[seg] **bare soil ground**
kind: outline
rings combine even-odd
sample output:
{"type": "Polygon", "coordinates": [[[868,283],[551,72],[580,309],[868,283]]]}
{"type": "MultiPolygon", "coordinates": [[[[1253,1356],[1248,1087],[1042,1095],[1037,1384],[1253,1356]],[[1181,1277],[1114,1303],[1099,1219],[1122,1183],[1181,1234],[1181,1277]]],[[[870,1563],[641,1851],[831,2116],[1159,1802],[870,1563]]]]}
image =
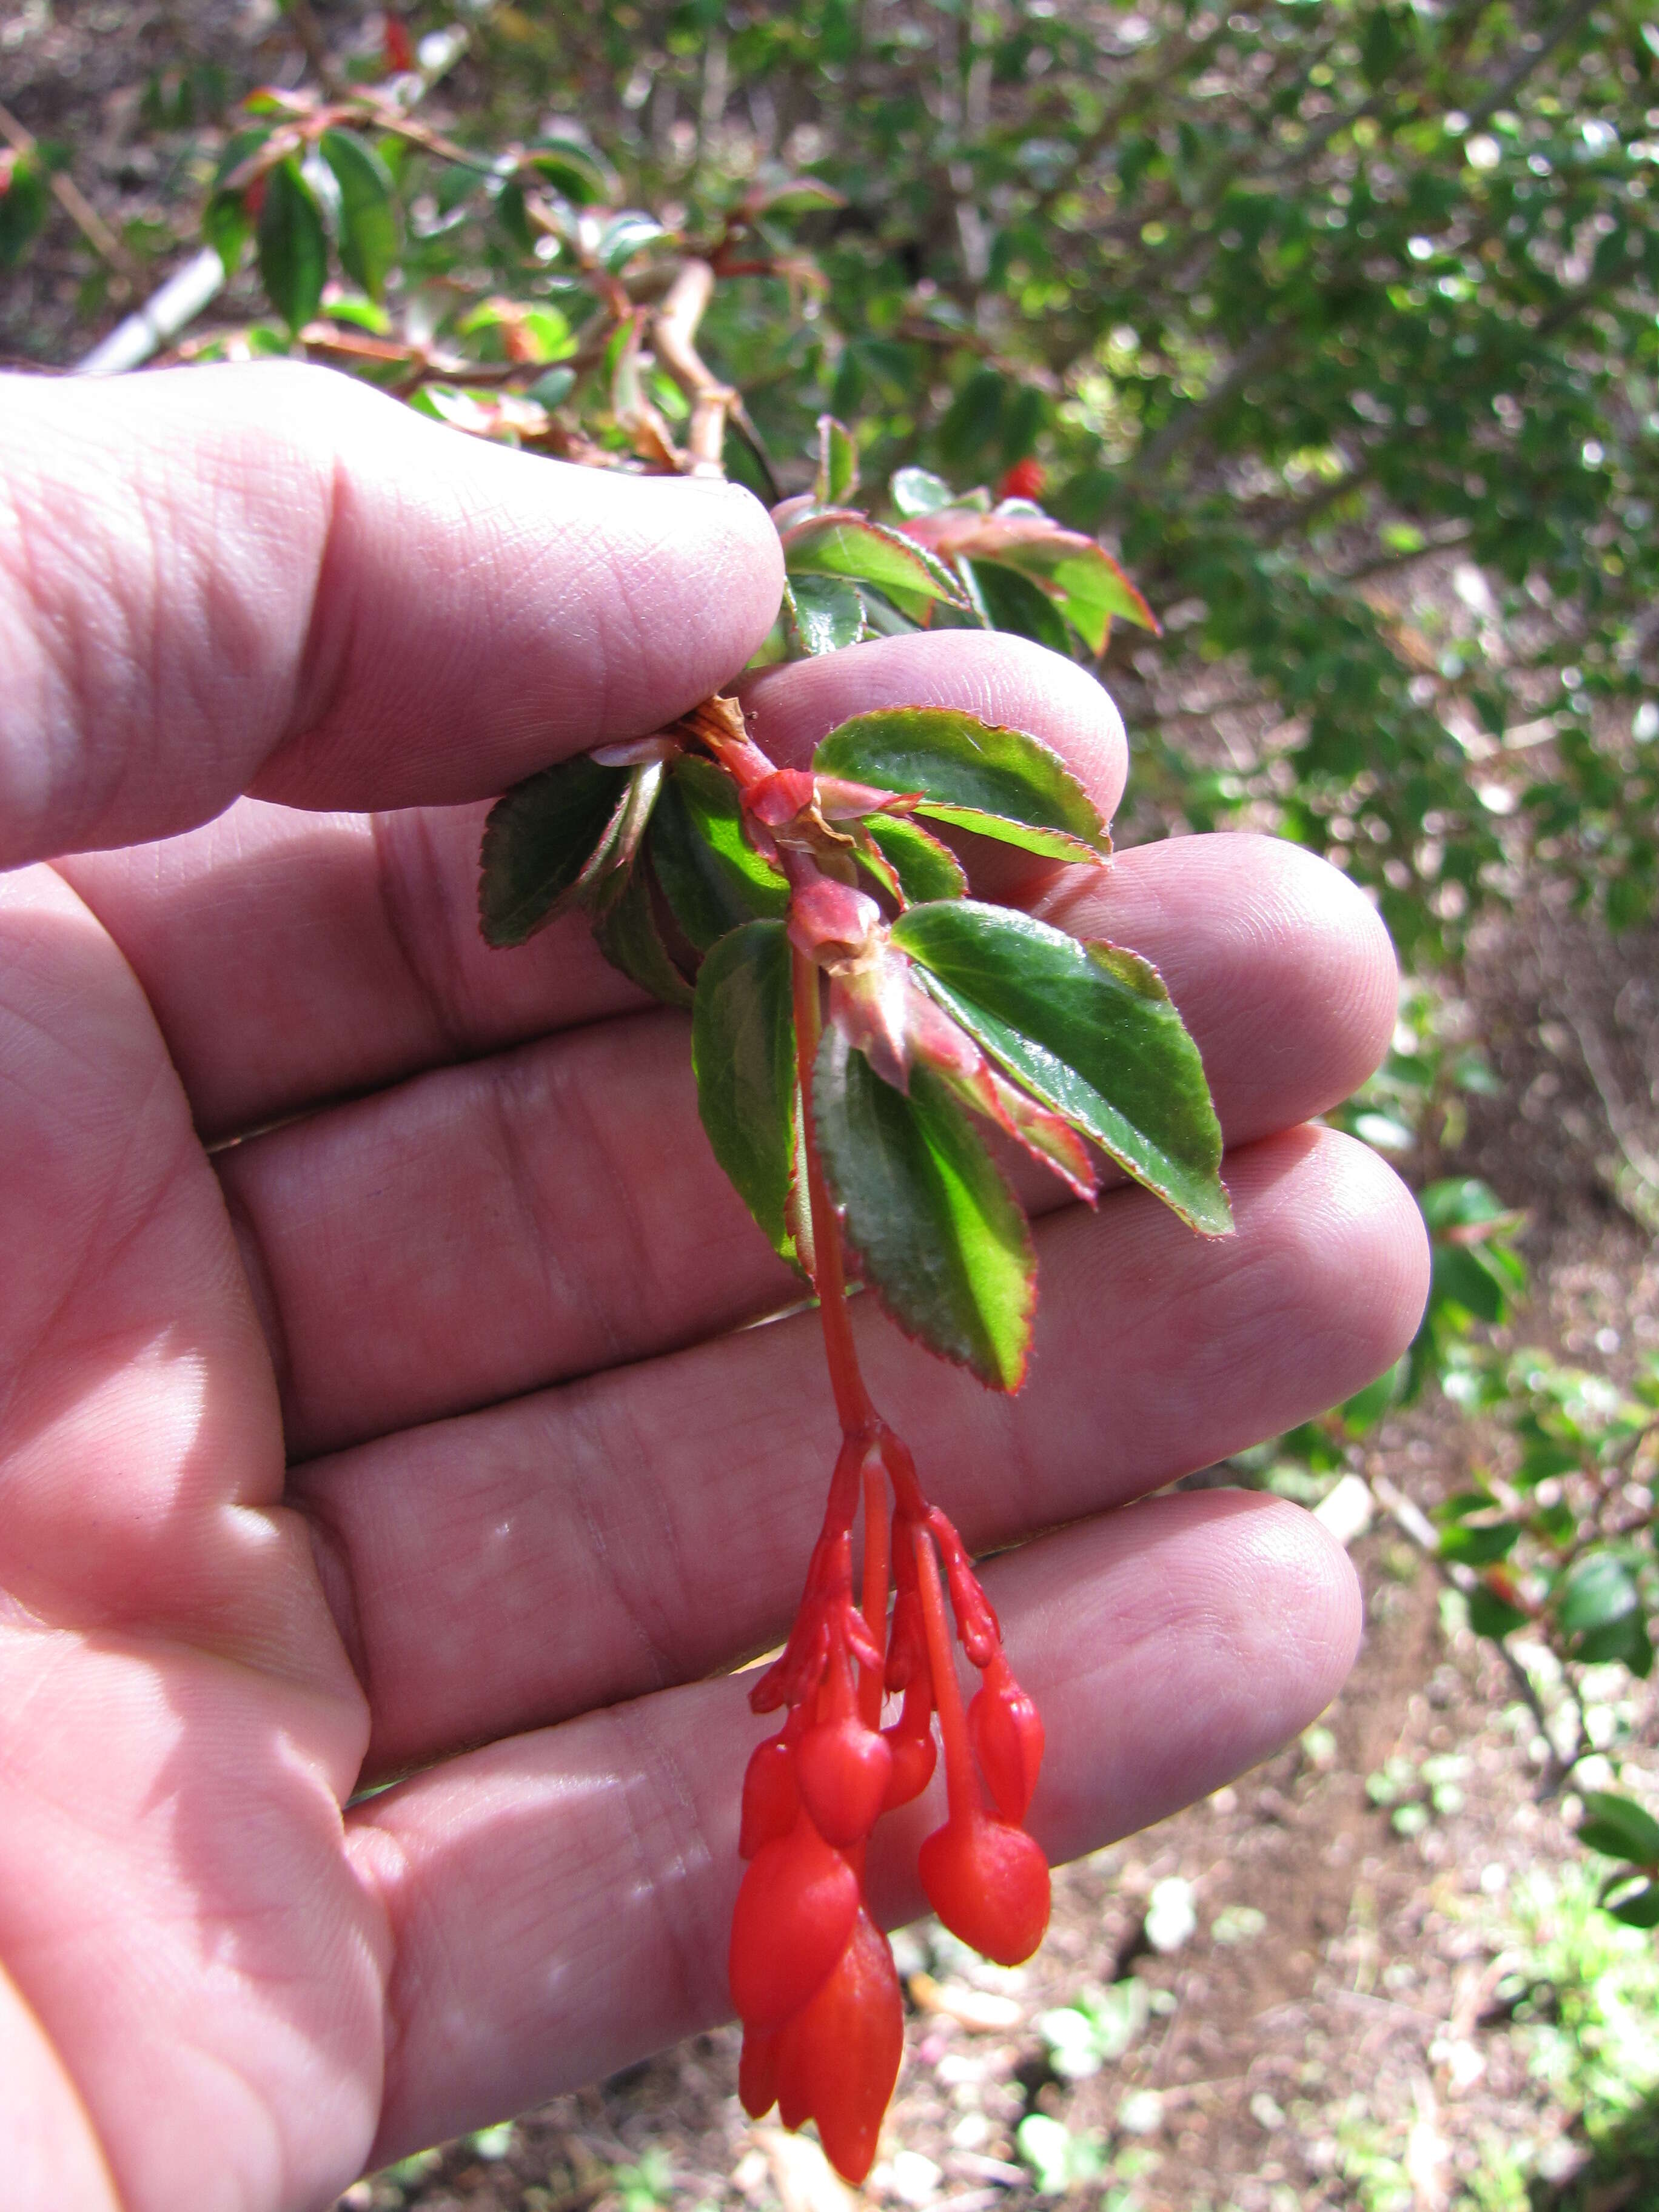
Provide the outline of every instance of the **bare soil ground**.
{"type": "MultiPolygon", "coordinates": [[[[905,2068],[868,2199],[921,2212],[1014,2212],[1045,2191],[1097,2202],[1106,2212],[1652,2212],[1659,2204],[1659,2115],[1636,2110],[1611,2151],[1585,2140],[1575,2086],[1551,2062],[1552,1990],[1538,1966],[1577,1876],[1570,1804],[1538,1798],[1546,1745],[1496,1654],[1458,1626],[1434,1570],[1385,1518],[1354,1547],[1369,1607],[1366,1640],[1352,1678],[1318,1730],[1200,1805],[1060,1875],[1049,1942],[1024,1970],[988,1969],[927,1925],[899,1939],[911,2002],[905,2068]],[[1053,2014],[1094,2006],[1097,2070],[1079,2076],[1053,2014]],[[1148,1942],[1164,1925],[1185,1894],[1193,1931],[1163,1950],[1148,1942]],[[1367,1777],[1402,1774],[1407,1810],[1372,1802],[1367,1777]]],[[[1459,1152],[1404,1163],[1412,1177],[1476,1173],[1529,1213],[1524,1243],[1538,1288],[1515,1336],[1620,1376],[1659,1340],[1659,1258],[1616,1192],[1628,1182],[1620,1146],[1659,1152],[1659,933],[1617,943],[1538,903],[1479,932],[1462,985],[1504,1085],[1504,1098],[1478,1102],[1459,1152]]],[[[736,2033],[723,2029],[518,2120],[356,2185],[342,2212],[649,2212],[650,2207],[842,2212],[849,2201],[811,2142],[747,2123],[736,2100],[736,2033]]],[[[62,4],[22,0],[0,20],[0,97],[37,134],[74,143],[77,180],[158,275],[168,265],[168,215],[199,186],[188,146],[159,157],[137,126],[145,80],[202,61],[222,66],[230,97],[284,66],[271,5],[62,4]]],[[[67,366],[122,308],[65,216],[55,216],[39,254],[0,287],[0,358],[67,366]]],[[[1462,1485],[1484,1443],[1478,1429],[1425,1407],[1369,1440],[1359,1464],[1424,1504],[1462,1485]]],[[[1659,1700],[1639,1690],[1623,1717],[1652,1750],[1659,1700]]]]}

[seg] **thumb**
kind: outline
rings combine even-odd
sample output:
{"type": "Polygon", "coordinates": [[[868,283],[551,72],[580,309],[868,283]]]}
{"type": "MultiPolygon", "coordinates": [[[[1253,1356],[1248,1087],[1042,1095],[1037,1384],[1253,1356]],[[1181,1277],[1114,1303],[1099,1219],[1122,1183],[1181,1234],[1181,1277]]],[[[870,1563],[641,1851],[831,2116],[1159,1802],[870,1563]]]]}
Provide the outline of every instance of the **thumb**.
{"type": "Polygon", "coordinates": [[[731,678],[767,632],[780,596],[782,556],[759,503],[729,485],[574,467],[472,441],[334,373],[292,364],[163,371],[106,383],[0,378],[0,867],[76,848],[149,840],[205,821],[245,789],[301,807],[360,809],[455,802],[486,795],[567,752],[656,728],[731,678]]]}

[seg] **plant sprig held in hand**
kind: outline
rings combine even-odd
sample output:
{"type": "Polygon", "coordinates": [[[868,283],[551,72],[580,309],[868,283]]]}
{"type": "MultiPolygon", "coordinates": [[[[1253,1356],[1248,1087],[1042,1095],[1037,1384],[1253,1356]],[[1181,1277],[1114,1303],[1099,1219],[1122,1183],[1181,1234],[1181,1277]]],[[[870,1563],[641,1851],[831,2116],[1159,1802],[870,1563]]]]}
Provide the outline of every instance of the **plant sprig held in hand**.
{"type": "MultiPolygon", "coordinates": [[[[985,1137],[1009,1138],[1092,1204],[1101,1152],[1206,1235],[1230,1231],[1218,1127],[1199,1054],[1155,969],[1130,951],[1075,940],[1025,914],[975,900],[939,827],[951,826],[1074,864],[1104,866],[1111,844],[1097,809],[1058,756],[1030,733],[921,706],[860,714],[823,738],[808,769],[779,769],[752,739],[736,701],[714,696],[658,734],[568,761],[521,781],[490,812],[482,854],[481,924],[490,944],[509,947],[580,907],[607,957],[658,999],[689,1009],[701,1115],[714,1152],[766,1235],[817,1291],[842,1442],[794,1627],[750,1702],[782,1723],[752,1755],[743,1786],[739,1852],[747,1863],[732,1927],[729,1983],[744,2030],[739,2092],[754,2118],[777,2104],[787,2127],[814,2118],[830,2162],[854,2184],[868,2172],[902,2056],[902,1998],[890,1948],[868,1906],[865,1852],[877,1820],[927,1788],[942,1750],[947,1813],[918,1854],[921,1884],[942,1922],[987,1958],[1012,1966],[1036,1951],[1049,1917],[1048,1862],[1024,1826],[1043,1751],[1043,1723],[1011,1669],[997,1620],[952,1523],[922,1492],[911,1453],[870,1400],[846,1308],[849,1264],[908,1335],[1004,1392],[1024,1381],[1036,1290],[1029,1224],[985,1137]],[[964,1704],[955,1645],[981,1678],[964,1704]]],[[[826,422],[816,492],[777,513],[791,580],[771,658],[835,650],[941,603],[973,614],[974,562],[1015,554],[1063,606],[1083,594],[1151,620],[1108,557],[1024,503],[949,527],[937,497],[915,534],[878,524],[847,503],[856,483],[847,434],[826,422]]]]}

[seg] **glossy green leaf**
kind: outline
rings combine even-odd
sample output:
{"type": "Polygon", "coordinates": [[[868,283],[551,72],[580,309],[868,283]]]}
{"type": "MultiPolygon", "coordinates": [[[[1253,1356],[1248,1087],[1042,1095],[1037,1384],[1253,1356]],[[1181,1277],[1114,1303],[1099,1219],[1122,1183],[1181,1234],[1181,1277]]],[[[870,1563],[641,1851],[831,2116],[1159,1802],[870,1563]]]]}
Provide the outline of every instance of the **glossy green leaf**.
{"type": "Polygon", "coordinates": [[[712,947],[698,974],[694,1009],[692,1048],[701,1118],[717,1160],[776,1249],[788,1260],[797,1256],[789,1222],[789,1199],[795,1160],[797,1094],[790,952],[785,925],[780,921],[756,921],[732,931],[712,947]]]}
{"type": "Polygon", "coordinates": [[[820,507],[843,507],[857,490],[859,481],[857,447],[848,430],[830,415],[818,418],[819,458],[813,495],[820,507]]]}
{"type": "Polygon", "coordinates": [[[970,1121],[927,1069],[915,1068],[908,1097],[884,1082],[833,1025],[824,1035],[814,1077],[814,1112],[827,1178],[866,1280],[901,1328],[937,1354],[966,1366],[993,1388],[1015,1391],[1024,1379],[1036,1296],[1036,1256],[1024,1214],[970,1121]]]}
{"type": "Polygon", "coordinates": [[[1659,1926],[1659,1882],[1648,1881],[1640,1884],[1607,1904],[1607,1910],[1615,1917],[1626,1924],[1644,1929],[1651,1929],[1659,1926]]]}
{"type": "Polygon", "coordinates": [[[1659,1867],[1659,1821],[1637,1802],[1610,1792],[1586,1791],[1583,1800],[1585,1816],[1577,1831],[1581,1843],[1600,1853],[1645,1867],[1659,1867]]]}
{"type": "Polygon", "coordinates": [[[619,889],[607,902],[594,929],[595,940],[606,958],[622,972],[663,1003],[687,1009],[692,1005],[692,992],[665,947],[653,908],[649,866],[638,856],[632,866],[618,872],[619,889]]]}
{"type": "Polygon", "coordinates": [[[264,127],[234,132],[227,142],[216,168],[212,188],[202,220],[204,236],[219,254],[228,278],[237,274],[247,243],[253,232],[253,220],[246,206],[246,186],[240,182],[232,188],[228,183],[262,149],[272,134],[264,127]]]}
{"type": "Polygon", "coordinates": [[[915,904],[963,896],[967,889],[967,878],[955,855],[913,818],[879,813],[866,817],[863,826],[895,873],[906,903],[915,904]]]}
{"type": "Polygon", "coordinates": [[[1470,1590],[1468,1600],[1469,1624],[1474,1633],[1498,1642],[1529,1622],[1529,1615],[1482,1584],[1470,1590]]]}
{"type": "Polygon", "coordinates": [[[891,478],[890,491],[894,507],[899,514],[907,519],[942,511],[954,504],[955,496],[950,486],[941,478],[926,469],[913,466],[899,469],[891,478]]]}
{"type": "Polygon", "coordinates": [[[269,298],[291,331],[296,331],[313,317],[319,304],[327,270],[326,235],[320,210],[296,162],[289,158],[266,173],[256,231],[259,274],[269,298]]]}
{"type": "Polygon", "coordinates": [[[580,206],[596,204],[605,200],[610,188],[604,171],[589,149],[573,139],[548,137],[534,141],[525,151],[524,164],[565,198],[580,206]]]}
{"type": "Polygon", "coordinates": [[[831,210],[846,205],[845,197],[819,179],[807,176],[793,179],[748,204],[755,215],[790,216],[831,210]]]}
{"type": "Polygon", "coordinates": [[[1501,1520],[1494,1522],[1473,1524],[1461,1522],[1442,1529],[1439,1540],[1439,1555],[1442,1559],[1476,1567],[1489,1565],[1507,1557],[1518,1540],[1522,1530],[1514,1522],[1501,1520]]]}
{"type": "Polygon", "coordinates": [[[1018,1082],[1102,1146],[1118,1164],[1206,1235],[1227,1234],[1233,1224],[1219,1173],[1223,1141],[1198,1051],[1155,969],[1135,955],[1103,945],[1085,945],[1028,915],[971,900],[915,907],[893,924],[893,940],[917,961],[936,997],[1018,1082]]]}
{"type": "Polygon", "coordinates": [[[844,579],[803,574],[785,587],[792,630],[801,651],[810,657],[840,650],[858,641],[864,630],[866,617],[865,604],[856,586],[844,579]]]}
{"type": "Polygon", "coordinates": [[[483,933],[489,944],[501,947],[520,945],[572,904],[620,830],[631,783],[628,769],[603,768],[580,756],[526,778],[495,803],[486,822],[481,856],[480,913],[483,933]]]}
{"type": "Polygon", "coordinates": [[[619,275],[637,253],[667,234],[653,216],[637,211],[627,211],[618,216],[605,229],[599,246],[598,257],[602,265],[613,275],[619,275]]]}
{"type": "Polygon", "coordinates": [[[787,570],[791,576],[821,574],[871,584],[880,589],[964,605],[961,587],[941,562],[902,535],[849,511],[808,515],[782,532],[787,570]]]}
{"type": "Polygon", "coordinates": [[[1014,568],[988,561],[968,563],[990,623],[995,629],[1025,636],[1061,654],[1069,655],[1073,646],[1064,619],[1054,602],[1041,587],[1014,568]]]}
{"type": "Polygon", "coordinates": [[[692,945],[703,951],[735,927],[755,918],[782,916],[789,902],[787,881],[755,851],[744,835],[739,806],[732,781],[710,763],[686,757],[675,763],[653,815],[650,843],[658,879],[676,920],[692,945]]]}
{"type": "Polygon", "coordinates": [[[1636,1583],[1622,1561],[1607,1551],[1592,1551],[1570,1568],[1555,1595],[1554,1607],[1560,1627],[1571,1636],[1606,1628],[1636,1613],[1641,1602],[1636,1583]]]}
{"type": "Polygon", "coordinates": [[[922,793],[919,811],[1030,850],[1071,860],[1097,861],[1112,849],[1105,825],[1089,795],[1054,752],[1027,732],[988,725],[970,714],[943,708],[879,709],[854,717],[830,733],[816,749],[816,769],[893,791],[922,793]]]}
{"type": "Polygon", "coordinates": [[[324,132],[319,148],[337,185],[339,194],[338,243],[341,264],[373,301],[382,298],[386,277],[396,260],[398,240],[392,179],[380,156],[358,137],[342,130],[324,132]]]}

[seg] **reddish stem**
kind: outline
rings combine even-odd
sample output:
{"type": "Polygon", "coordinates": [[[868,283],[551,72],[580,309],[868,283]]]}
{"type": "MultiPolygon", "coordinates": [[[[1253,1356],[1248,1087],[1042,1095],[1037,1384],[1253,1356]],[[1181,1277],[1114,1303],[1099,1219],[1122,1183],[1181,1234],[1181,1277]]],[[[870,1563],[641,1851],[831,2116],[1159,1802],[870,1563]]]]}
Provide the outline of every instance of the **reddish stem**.
{"type": "Polygon", "coordinates": [[[975,1777],[975,1770],[936,1554],[927,1529],[917,1526],[912,1533],[934,1701],[944,1751],[950,1816],[953,1822],[967,1821],[983,1811],[975,1777]]]}
{"type": "MultiPolygon", "coordinates": [[[[879,1647],[885,1648],[890,1576],[889,1536],[885,1471],[880,1455],[872,1450],[866,1457],[864,1468],[864,1555],[861,1596],[863,1614],[872,1639],[879,1647]]],[[[867,1726],[878,1726],[884,1691],[881,1671],[866,1668],[860,1678],[860,1712],[867,1726]]]]}
{"type": "Polygon", "coordinates": [[[798,1076],[802,1095],[804,1148],[813,1235],[814,1286],[818,1295],[829,1370],[841,1425],[848,1437],[869,1436],[878,1418],[860,1371],[847,1305],[839,1226],[824,1182],[817,1141],[811,1080],[822,1029],[817,968],[797,950],[792,949],[792,978],[798,1076]]]}

